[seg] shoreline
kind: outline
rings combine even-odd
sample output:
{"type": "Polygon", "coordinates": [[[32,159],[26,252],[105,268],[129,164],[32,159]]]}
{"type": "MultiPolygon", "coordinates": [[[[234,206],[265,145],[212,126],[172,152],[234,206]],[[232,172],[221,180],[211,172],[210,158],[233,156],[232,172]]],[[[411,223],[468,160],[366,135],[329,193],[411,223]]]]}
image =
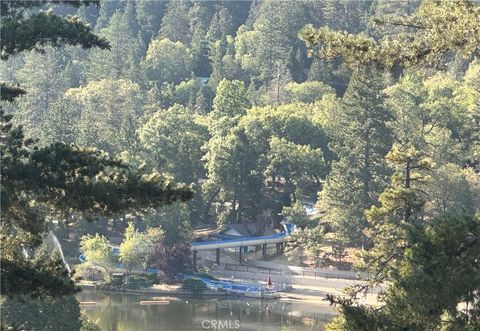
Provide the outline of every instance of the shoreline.
{"type": "Polygon", "coordinates": [[[230,296],[241,297],[230,294],[216,291],[207,290],[198,295],[185,291],[159,289],[151,288],[134,289],[132,288],[113,288],[99,289],[94,286],[96,285],[81,283],[78,284],[80,288],[109,293],[109,292],[118,293],[134,294],[157,295],[163,295],[185,297],[193,297],[197,296],[200,297],[204,296],[213,297],[228,297],[230,296]]]}
{"type": "Polygon", "coordinates": [[[291,302],[320,305],[325,306],[330,306],[325,300],[326,296],[303,295],[300,290],[291,289],[290,291],[277,292],[280,296],[276,298],[263,298],[247,297],[243,295],[239,295],[230,293],[210,290],[206,290],[199,294],[195,294],[185,291],[179,291],[175,289],[171,289],[169,290],[165,289],[145,288],[141,289],[123,288],[125,289],[117,288],[98,289],[92,284],[80,283],[79,286],[82,290],[85,289],[97,292],[130,294],[154,296],[156,295],[161,296],[179,297],[212,298],[220,298],[253,299],[264,301],[268,301],[291,302]]]}

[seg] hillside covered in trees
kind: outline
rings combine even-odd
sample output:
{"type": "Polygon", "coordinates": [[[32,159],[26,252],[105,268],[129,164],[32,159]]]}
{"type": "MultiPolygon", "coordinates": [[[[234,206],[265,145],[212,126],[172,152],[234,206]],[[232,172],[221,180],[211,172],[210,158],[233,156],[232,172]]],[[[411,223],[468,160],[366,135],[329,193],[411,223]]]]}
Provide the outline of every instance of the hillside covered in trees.
{"type": "MultiPolygon", "coordinates": [[[[474,330],[480,326],[480,173],[480,36],[478,3],[462,0],[457,2],[364,0],[284,1],[100,1],[100,5],[80,6],[47,2],[38,8],[50,15],[76,15],[109,47],[51,46],[18,52],[2,47],[2,81],[25,90],[25,94],[1,105],[14,125],[22,125],[25,136],[34,140],[39,165],[67,151],[83,153],[84,146],[97,160],[82,165],[89,176],[110,176],[111,182],[90,201],[76,204],[77,195],[62,200],[62,194],[42,197],[46,202],[39,205],[46,220],[58,222],[58,235],[71,256],[77,256],[85,247],[78,240],[82,235],[124,231],[129,220],[141,228],[163,228],[165,266],[181,262],[166,258],[171,252],[187,255],[194,228],[223,227],[230,223],[262,223],[277,227],[285,216],[298,226],[298,241],[288,248],[292,257],[307,251],[321,260],[323,246],[330,245],[332,252],[354,247],[360,251],[356,267],[369,272],[372,287],[388,281],[383,310],[361,306],[353,299],[330,298],[344,315],[331,323],[331,330],[474,330]],[[313,201],[317,213],[311,218],[302,206],[305,201],[313,201]],[[49,198],[63,203],[61,213],[49,207],[49,198]],[[134,197],[147,191],[149,196],[142,200],[134,197]],[[104,199],[104,192],[117,192],[104,199]]],[[[28,193],[1,215],[13,217],[28,198],[28,193]]],[[[52,174],[53,182],[70,178],[52,174]]],[[[55,168],[44,168],[39,173],[45,174],[55,168]]]]}

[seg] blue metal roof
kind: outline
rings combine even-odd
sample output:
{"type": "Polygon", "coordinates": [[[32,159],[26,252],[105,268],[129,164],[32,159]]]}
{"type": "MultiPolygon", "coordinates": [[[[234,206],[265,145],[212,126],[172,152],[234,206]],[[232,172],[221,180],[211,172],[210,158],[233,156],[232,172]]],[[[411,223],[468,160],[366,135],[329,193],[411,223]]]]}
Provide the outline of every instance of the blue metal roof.
{"type": "Polygon", "coordinates": [[[237,237],[236,239],[222,240],[213,241],[199,242],[192,242],[192,246],[199,246],[212,244],[219,243],[230,243],[239,242],[252,241],[262,239],[267,239],[282,238],[287,236],[286,232],[282,232],[282,233],[270,235],[269,236],[251,237],[237,237]]]}

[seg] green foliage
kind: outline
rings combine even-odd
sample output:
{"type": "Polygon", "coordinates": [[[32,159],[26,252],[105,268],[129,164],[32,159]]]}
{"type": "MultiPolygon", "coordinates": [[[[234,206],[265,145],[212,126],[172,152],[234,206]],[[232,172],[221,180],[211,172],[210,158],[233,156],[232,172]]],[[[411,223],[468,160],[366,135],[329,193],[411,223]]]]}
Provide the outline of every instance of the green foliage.
{"type": "Polygon", "coordinates": [[[166,2],[160,1],[138,0],[134,2],[136,6],[135,5],[136,16],[138,24],[139,30],[139,37],[141,38],[142,44],[146,45],[150,40],[153,36],[157,34],[160,28],[162,17],[165,10],[166,2]]]}
{"type": "Polygon", "coordinates": [[[154,262],[155,246],[164,240],[164,231],[159,227],[150,227],[146,232],[140,233],[135,228],[133,222],[129,222],[124,234],[124,239],[120,245],[120,249],[119,262],[127,269],[126,282],[130,284],[131,278],[131,274],[134,269],[142,269],[146,271],[154,262]]]}
{"type": "Polygon", "coordinates": [[[28,295],[32,297],[51,296],[60,296],[69,295],[75,293],[79,290],[71,279],[62,261],[57,257],[47,257],[41,256],[33,260],[26,260],[20,257],[13,261],[2,255],[1,278],[1,294],[11,297],[15,295],[28,295]]]}
{"type": "Polygon", "coordinates": [[[47,295],[36,298],[32,298],[27,295],[23,295],[12,298],[2,298],[2,318],[1,327],[6,329],[19,330],[52,330],[56,329],[67,330],[79,330],[83,323],[80,313],[80,308],[76,299],[73,295],[57,296],[53,297],[47,295]]]}
{"type": "Polygon", "coordinates": [[[390,112],[383,104],[382,90],[384,86],[382,76],[373,78],[369,75],[377,72],[368,70],[355,72],[345,94],[341,100],[326,98],[319,103],[321,110],[321,120],[327,133],[332,140],[331,147],[338,157],[332,164],[332,169],[328,177],[323,190],[319,193],[318,208],[324,215],[324,220],[332,224],[337,234],[342,240],[360,246],[364,246],[368,244],[363,234],[363,229],[368,225],[364,216],[364,210],[377,203],[377,196],[382,191],[386,184],[389,171],[383,159],[391,147],[391,134],[388,129],[387,124],[391,117],[390,112]]]}
{"type": "MultiPolygon", "coordinates": [[[[127,166],[106,156],[100,152],[69,146],[59,143],[41,148],[34,148],[34,142],[25,139],[21,128],[12,126],[10,116],[2,115],[2,191],[1,200],[2,223],[0,228],[2,237],[2,272],[6,277],[10,274],[8,269],[18,263],[17,281],[22,281],[22,275],[28,279],[31,262],[25,261],[19,248],[24,247],[36,247],[42,240],[42,235],[48,228],[44,217],[63,217],[67,212],[76,212],[78,216],[90,217],[96,214],[108,214],[141,208],[148,209],[162,202],[169,203],[181,197],[188,198],[191,193],[188,189],[182,188],[178,189],[164,182],[157,174],[146,176],[132,172],[127,166]]],[[[22,291],[21,287],[8,286],[4,289],[22,291]]],[[[39,277],[47,274],[47,270],[39,268],[39,277]]],[[[53,283],[60,279],[52,278],[53,283]]],[[[48,287],[50,282],[42,283],[48,287]]],[[[41,282],[38,290],[42,291],[41,282]]],[[[5,282],[5,286],[13,282],[5,282]]],[[[32,276],[35,271],[31,270],[32,276]]]]}
{"type": "Polygon", "coordinates": [[[235,56],[235,40],[230,35],[211,42],[209,50],[209,59],[211,63],[212,71],[209,81],[209,85],[216,88],[218,84],[222,79],[233,80],[245,77],[244,76],[239,63],[235,56]]]}
{"type": "Polygon", "coordinates": [[[403,66],[415,65],[428,63],[432,64],[439,60],[450,51],[460,51],[466,58],[474,52],[480,36],[480,25],[477,19],[480,9],[474,2],[467,0],[454,2],[423,1],[416,12],[406,17],[385,17],[376,19],[376,24],[410,27],[410,32],[382,38],[378,41],[364,33],[353,35],[346,32],[337,32],[328,27],[316,29],[311,25],[306,26],[299,34],[313,54],[326,59],[332,59],[338,56],[342,57],[344,61],[353,66],[360,66],[373,63],[381,68],[394,69],[403,66]]]}
{"type": "Polygon", "coordinates": [[[149,276],[132,275],[129,279],[127,286],[129,288],[145,289],[151,287],[159,281],[157,275],[149,276]]]}
{"type": "Polygon", "coordinates": [[[142,261],[143,250],[142,248],[144,239],[142,235],[136,231],[134,227],[133,222],[129,222],[124,234],[124,239],[120,245],[120,251],[119,260],[122,265],[126,268],[127,272],[127,283],[129,280],[130,276],[133,269],[140,266],[142,261]]]}
{"type": "Polygon", "coordinates": [[[18,87],[7,86],[5,83],[0,83],[0,93],[1,101],[4,101],[13,102],[15,98],[17,98],[22,95],[26,94],[26,91],[18,87]]]}
{"type": "Polygon", "coordinates": [[[88,65],[86,69],[87,80],[116,79],[128,79],[135,80],[139,79],[140,71],[139,63],[140,59],[138,48],[140,48],[137,40],[135,31],[132,30],[130,18],[124,13],[117,11],[110,18],[108,26],[99,31],[98,35],[109,41],[110,50],[93,49],[89,52],[88,65]],[[130,45],[130,47],[125,47],[125,45],[130,45]]]}
{"type": "Polygon", "coordinates": [[[179,41],[174,42],[168,39],[153,39],[149,45],[144,64],[143,64],[147,80],[151,81],[159,85],[172,82],[177,84],[182,81],[189,78],[192,74],[192,59],[189,49],[179,41]]]}
{"type": "Polygon", "coordinates": [[[476,261],[480,253],[480,223],[478,219],[467,217],[458,217],[449,216],[434,219],[427,223],[416,223],[405,229],[404,234],[406,248],[400,260],[398,269],[386,291],[385,304],[378,308],[365,307],[344,299],[331,299],[340,306],[344,321],[338,320],[330,326],[332,330],[372,330],[382,328],[393,330],[409,329],[416,330],[473,330],[480,325],[477,289],[480,285],[478,265],[476,261]]]}
{"type": "Polygon", "coordinates": [[[300,187],[307,187],[309,183],[313,183],[319,186],[321,180],[326,174],[326,167],[324,161],[323,154],[320,148],[314,149],[307,145],[297,145],[283,138],[278,138],[273,136],[270,141],[270,149],[267,155],[268,164],[265,170],[265,175],[274,177],[281,176],[286,180],[286,186],[293,185],[293,192],[300,187]]]}
{"type": "Polygon", "coordinates": [[[244,131],[235,127],[227,137],[215,136],[209,141],[209,151],[207,155],[207,165],[209,180],[221,187],[223,196],[228,200],[232,200],[232,212],[236,221],[240,221],[242,212],[245,208],[248,216],[255,215],[259,200],[258,196],[260,192],[261,182],[261,174],[258,170],[258,158],[259,156],[250,143],[244,131]]]}
{"type": "Polygon", "coordinates": [[[179,105],[176,105],[166,110],[161,110],[155,113],[139,130],[140,143],[144,148],[153,167],[159,171],[170,174],[176,180],[188,183],[195,182],[204,177],[204,166],[202,162],[202,157],[204,153],[202,149],[203,145],[207,142],[209,137],[207,128],[191,110],[179,105]]]}
{"type": "Polygon", "coordinates": [[[333,88],[321,82],[315,81],[309,81],[302,83],[297,83],[293,82],[288,84],[286,87],[286,91],[287,97],[290,103],[300,102],[303,103],[313,103],[318,100],[322,99],[325,94],[334,94],[335,92],[333,88]]]}
{"type": "Polygon", "coordinates": [[[156,260],[159,268],[163,273],[163,277],[162,281],[167,284],[174,284],[178,282],[177,278],[179,274],[192,271],[193,267],[191,263],[190,249],[189,245],[182,243],[178,243],[167,245],[166,242],[160,242],[156,247],[156,260]]]}
{"type": "Polygon", "coordinates": [[[204,282],[198,279],[188,278],[182,284],[182,288],[184,291],[188,291],[195,295],[198,295],[207,290],[207,287],[204,282]]]}
{"type": "MultiPolygon", "coordinates": [[[[130,231],[125,239],[122,259],[131,268],[160,267],[167,282],[176,282],[175,275],[191,269],[190,246],[193,224],[216,222],[219,227],[231,222],[279,220],[286,215],[305,228],[288,247],[289,256],[298,262],[308,255],[320,267],[330,255],[342,259],[347,244],[365,247],[360,266],[372,276],[368,284],[389,283],[383,306],[366,308],[354,300],[333,298],[344,315],[329,327],[349,330],[412,329],[476,329],[478,306],[472,305],[469,285],[478,287],[475,268],[476,241],[463,240],[455,234],[479,233],[463,221],[479,213],[480,186],[478,176],[480,150],[479,65],[475,58],[479,42],[478,5],[468,0],[407,2],[330,0],[290,2],[266,1],[240,2],[167,2],[141,1],[104,2],[100,10],[81,8],[77,11],[100,33],[96,38],[79,19],[55,17],[48,2],[2,1],[2,58],[7,59],[1,75],[11,83],[2,85],[2,100],[11,100],[28,91],[16,104],[4,105],[25,128],[17,128],[7,115],[2,122],[2,223],[0,228],[2,257],[2,293],[65,294],[75,290],[57,255],[47,256],[39,246],[51,219],[63,225],[66,238],[90,231],[105,233],[118,230],[121,219],[140,217],[146,232],[130,231]],[[319,224],[309,220],[302,206],[294,202],[299,194],[314,198],[318,194],[319,224]],[[161,206],[191,197],[191,190],[173,185],[165,178],[194,184],[194,198],[187,204],[161,206]],[[316,58],[309,60],[297,32],[307,23],[324,27],[317,30],[307,26],[300,34],[316,58]],[[87,219],[100,215],[106,216],[87,229],[87,219]],[[72,143],[101,149],[118,159],[99,151],[75,147],[72,143]],[[95,44],[105,48],[107,40],[113,50],[87,49],[95,44]],[[46,39],[33,43],[40,30],[46,32],[46,39]],[[56,39],[53,34],[63,22],[66,28],[56,39]],[[43,48],[42,54],[22,51],[43,48]],[[38,145],[25,137],[42,138],[38,145]],[[459,310],[467,300],[469,312],[459,310]],[[67,45],[62,51],[49,47],[67,45]],[[82,217],[82,225],[71,223],[82,217]],[[72,39],[75,30],[83,35],[72,39]]],[[[105,256],[111,253],[104,239],[87,239],[101,241],[105,256]]],[[[67,12],[60,5],[54,11],[67,12]]]]}
{"type": "MultiPolygon", "coordinates": [[[[1,59],[4,60],[11,56],[25,51],[34,50],[41,51],[43,46],[50,45],[56,47],[66,45],[79,45],[85,48],[99,47],[103,49],[109,49],[108,42],[92,33],[90,27],[74,16],[65,18],[54,15],[51,11],[32,13],[26,11],[24,2],[18,3],[10,1],[4,1],[1,6],[1,13],[2,21],[0,34],[2,39],[1,54],[1,59]]],[[[41,1],[26,5],[30,7],[41,5],[41,1]]],[[[72,1],[71,4],[81,3],[72,1]]]]}
{"type": "Polygon", "coordinates": [[[140,116],[143,114],[143,100],[144,96],[138,84],[125,80],[117,80],[105,79],[98,81],[91,81],[85,86],[67,90],[65,94],[67,100],[73,103],[79,108],[78,123],[76,123],[77,138],[76,142],[81,145],[98,148],[115,155],[126,149],[132,150],[136,147],[137,141],[135,130],[136,125],[138,125],[140,116]]]}
{"type": "Polygon", "coordinates": [[[311,219],[307,214],[305,208],[302,203],[296,202],[290,207],[283,207],[282,213],[281,213],[284,218],[289,222],[296,225],[297,227],[304,228],[313,223],[311,219]]]}
{"type": "Polygon", "coordinates": [[[114,264],[114,258],[112,250],[106,237],[96,234],[95,236],[89,235],[82,237],[80,244],[80,249],[86,260],[79,268],[81,270],[85,270],[89,268],[98,268],[102,273],[104,277],[105,282],[108,283],[111,281],[111,272],[113,268],[114,264]]]}
{"type": "Polygon", "coordinates": [[[309,228],[307,227],[303,229],[297,227],[295,231],[291,235],[291,240],[286,243],[285,254],[287,256],[288,260],[303,265],[306,257],[308,256],[313,257],[315,263],[315,267],[319,267],[324,262],[326,255],[323,246],[323,236],[321,227],[309,228]]]}
{"type": "Polygon", "coordinates": [[[256,80],[267,82],[273,79],[276,67],[286,68],[293,64],[289,56],[294,51],[295,47],[301,47],[297,35],[302,25],[307,23],[306,7],[304,3],[267,1],[259,3],[255,13],[255,19],[251,27],[247,26],[240,27],[237,32],[236,43],[236,57],[244,70],[246,71],[256,80]]]}
{"type": "Polygon", "coordinates": [[[231,81],[224,79],[219,83],[216,91],[216,95],[213,101],[213,110],[209,115],[211,120],[210,123],[210,130],[213,135],[220,135],[225,136],[228,132],[228,130],[236,125],[241,116],[245,114],[250,105],[247,95],[247,91],[243,83],[243,82],[237,80],[231,81]]]}
{"type": "Polygon", "coordinates": [[[191,232],[190,216],[188,212],[188,205],[183,203],[176,203],[157,209],[155,212],[147,214],[145,221],[150,228],[161,227],[163,240],[168,247],[178,243],[186,244],[190,242],[192,233],[191,232]]]}
{"type": "Polygon", "coordinates": [[[83,313],[81,318],[82,320],[82,324],[80,330],[83,331],[101,331],[100,327],[93,321],[90,319],[84,314],[83,313]]]}
{"type": "Polygon", "coordinates": [[[47,121],[48,112],[54,103],[68,86],[68,82],[61,74],[64,68],[61,58],[63,52],[50,47],[46,47],[42,55],[32,51],[25,54],[23,67],[16,72],[16,78],[23,82],[22,86],[29,92],[19,100],[19,112],[16,117],[23,123],[27,123],[26,130],[36,137],[42,137],[43,124],[47,121]]]}
{"type": "Polygon", "coordinates": [[[190,44],[190,24],[188,15],[190,3],[181,1],[170,1],[167,6],[165,14],[162,20],[161,26],[158,37],[168,39],[174,42],[180,42],[186,45],[190,44]]]}

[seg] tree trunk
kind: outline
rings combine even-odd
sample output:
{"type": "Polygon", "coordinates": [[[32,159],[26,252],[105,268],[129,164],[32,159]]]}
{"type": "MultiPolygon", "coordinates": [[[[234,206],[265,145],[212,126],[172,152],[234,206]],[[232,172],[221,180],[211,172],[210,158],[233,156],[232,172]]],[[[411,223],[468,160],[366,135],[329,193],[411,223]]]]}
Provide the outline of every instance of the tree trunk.
{"type": "Polygon", "coordinates": [[[204,223],[207,219],[208,215],[211,205],[216,197],[217,197],[221,189],[222,188],[218,187],[215,192],[209,199],[206,204],[206,206],[202,214],[202,220],[204,223]]]}
{"type": "Polygon", "coordinates": [[[235,212],[236,211],[237,195],[238,178],[238,177],[235,178],[234,187],[234,191],[233,206],[233,210],[231,211],[235,212]]]}
{"type": "MultiPolygon", "coordinates": [[[[406,163],[405,172],[405,188],[409,189],[411,186],[411,161],[409,158],[406,163]]],[[[407,221],[408,222],[411,216],[411,206],[409,205],[407,205],[405,211],[405,221],[407,221]]]]}

